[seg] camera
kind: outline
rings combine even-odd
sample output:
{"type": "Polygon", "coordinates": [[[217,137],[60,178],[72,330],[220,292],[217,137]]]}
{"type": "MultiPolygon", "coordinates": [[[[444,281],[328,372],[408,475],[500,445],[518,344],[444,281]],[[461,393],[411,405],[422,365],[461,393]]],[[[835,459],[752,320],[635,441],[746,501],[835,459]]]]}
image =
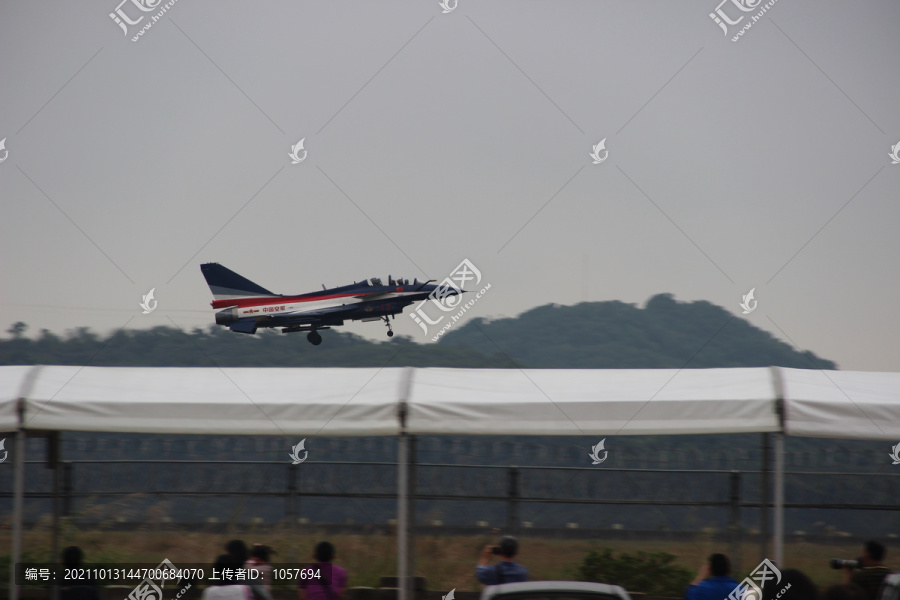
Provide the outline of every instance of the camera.
{"type": "Polygon", "coordinates": [[[857,569],[861,568],[861,559],[856,559],[850,560],[840,559],[834,558],[829,561],[829,566],[833,569],[843,569],[847,568],[852,569],[857,569]]]}
{"type": "Polygon", "coordinates": [[[500,546],[493,546],[492,549],[492,554],[496,555],[500,555],[502,552],[502,550],[500,546]]]}

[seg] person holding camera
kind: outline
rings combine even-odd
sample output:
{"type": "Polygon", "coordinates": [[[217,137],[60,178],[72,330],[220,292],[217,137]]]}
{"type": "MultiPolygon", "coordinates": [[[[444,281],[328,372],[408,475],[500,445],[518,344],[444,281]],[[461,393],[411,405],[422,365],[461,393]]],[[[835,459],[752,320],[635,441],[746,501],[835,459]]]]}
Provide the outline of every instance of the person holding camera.
{"type": "Polygon", "coordinates": [[[514,559],[518,553],[518,540],[512,536],[504,536],[501,540],[499,546],[486,546],[482,551],[479,563],[476,569],[477,580],[486,585],[496,585],[506,583],[523,582],[528,580],[528,572],[526,568],[517,563],[514,559]],[[491,565],[491,558],[496,555],[500,557],[500,562],[495,565],[491,565]]]}
{"type": "Polygon", "coordinates": [[[840,565],[844,568],[844,583],[856,585],[863,589],[870,600],[876,600],[880,588],[884,579],[892,571],[882,564],[886,553],[885,547],[877,541],[869,541],[864,545],[863,554],[857,561],[840,561],[840,565]]]}

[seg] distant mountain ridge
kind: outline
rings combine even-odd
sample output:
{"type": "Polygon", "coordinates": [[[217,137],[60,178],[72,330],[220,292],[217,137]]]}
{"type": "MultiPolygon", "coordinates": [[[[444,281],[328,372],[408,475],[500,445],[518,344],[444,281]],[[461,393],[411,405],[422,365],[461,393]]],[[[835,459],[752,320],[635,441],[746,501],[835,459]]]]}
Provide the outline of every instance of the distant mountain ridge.
{"type": "Polygon", "coordinates": [[[207,331],[198,328],[188,332],[170,326],[147,330],[122,330],[103,339],[85,327],[75,329],[63,338],[45,330],[34,340],[24,336],[28,326],[19,322],[7,329],[12,338],[0,340],[0,364],[56,364],[105,366],[328,367],[388,367],[393,366],[495,368],[691,368],[779,366],[812,369],[836,369],[835,363],[808,352],[800,352],[747,321],[707,301],[677,303],[670,293],[653,296],[643,308],[617,301],[583,303],[572,306],[543,305],[517,316],[489,321],[477,318],[447,332],[437,344],[420,344],[402,335],[390,341],[370,341],[348,332],[324,331],[322,346],[312,346],[296,335],[266,332],[251,336],[229,332],[212,324],[207,331]]]}
{"type": "Polygon", "coordinates": [[[540,368],[695,368],[778,366],[811,369],[837,369],[836,364],[807,351],[800,352],[744,319],[706,301],[677,302],[671,294],[660,294],[651,298],[643,308],[617,301],[582,303],[573,306],[545,305],[530,310],[516,317],[493,320],[473,319],[457,329],[449,330],[439,342],[442,346],[473,349],[484,353],[509,357],[521,366],[540,368]]]}

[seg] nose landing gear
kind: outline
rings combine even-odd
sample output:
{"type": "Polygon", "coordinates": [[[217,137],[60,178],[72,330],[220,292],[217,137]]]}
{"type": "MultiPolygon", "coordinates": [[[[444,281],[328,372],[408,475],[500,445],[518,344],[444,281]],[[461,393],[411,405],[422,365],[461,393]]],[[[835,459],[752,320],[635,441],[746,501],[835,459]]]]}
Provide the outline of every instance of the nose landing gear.
{"type": "Polygon", "coordinates": [[[388,337],[393,337],[394,333],[392,330],[392,327],[390,323],[389,318],[388,316],[384,316],[383,318],[388,329],[387,334],[388,337]]]}
{"type": "Polygon", "coordinates": [[[322,342],[322,338],[320,334],[315,330],[311,330],[307,336],[307,340],[312,344],[316,346],[320,345],[322,342]]]}

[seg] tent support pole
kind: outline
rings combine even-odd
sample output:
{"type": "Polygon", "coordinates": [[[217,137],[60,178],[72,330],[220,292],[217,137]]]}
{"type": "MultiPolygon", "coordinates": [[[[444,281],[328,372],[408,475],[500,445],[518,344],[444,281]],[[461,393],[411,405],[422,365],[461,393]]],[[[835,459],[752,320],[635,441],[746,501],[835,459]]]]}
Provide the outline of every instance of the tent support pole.
{"type": "MultiPolygon", "coordinates": [[[[50,433],[47,439],[48,467],[52,469],[53,485],[52,495],[53,499],[51,558],[56,561],[60,554],[60,523],[61,501],[60,495],[61,481],[61,432],[56,431],[50,433]]],[[[59,600],[60,585],[53,585],[51,596],[52,600],[59,600]]]]}
{"type": "Polygon", "coordinates": [[[775,476],[774,485],[775,489],[774,510],[774,563],[778,566],[783,565],[784,515],[784,435],[779,433],[775,435],[775,476]]]}
{"type": "Polygon", "coordinates": [[[770,452],[770,433],[762,433],[762,462],[760,472],[761,481],[760,484],[760,518],[760,527],[759,557],[761,561],[768,553],[769,519],[769,512],[770,494],[769,490],[770,484],[770,467],[771,463],[770,452]]]}
{"type": "Polygon", "coordinates": [[[398,405],[398,418],[400,430],[398,444],[398,458],[397,465],[398,471],[397,514],[397,546],[398,600],[412,600],[409,541],[410,477],[410,452],[412,443],[407,430],[408,402],[414,369],[409,366],[402,377],[398,405]]]}
{"type": "MultiPolygon", "coordinates": [[[[417,490],[417,437],[410,434],[409,439],[408,459],[409,457],[409,473],[407,477],[408,483],[407,520],[407,549],[414,549],[416,546],[416,513],[415,509],[417,490]]],[[[415,576],[415,552],[407,552],[407,575],[409,583],[409,599],[416,597],[415,576]]]]}
{"type": "Polygon", "coordinates": [[[409,576],[408,569],[408,498],[409,486],[408,475],[409,447],[409,437],[405,431],[400,432],[398,452],[398,492],[397,547],[398,589],[398,600],[409,600],[407,580],[409,576]]]}
{"type": "Polygon", "coordinates": [[[26,433],[24,427],[25,398],[19,398],[17,408],[19,425],[15,436],[14,455],[13,459],[14,467],[14,490],[12,550],[10,564],[10,587],[9,596],[10,600],[18,600],[19,591],[15,581],[16,565],[21,559],[23,521],[24,489],[25,450],[26,433]]]}
{"type": "Polygon", "coordinates": [[[785,397],[785,388],[781,368],[773,365],[771,369],[773,386],[775,393],[775,409],[778,417],[779,429],[775,436],[775,478],[774,519],[773,544],[774,561],[777,566],[783,565],[784,517],[784,440],[786,430],[785,421],[786,412],[785,397]]]}

